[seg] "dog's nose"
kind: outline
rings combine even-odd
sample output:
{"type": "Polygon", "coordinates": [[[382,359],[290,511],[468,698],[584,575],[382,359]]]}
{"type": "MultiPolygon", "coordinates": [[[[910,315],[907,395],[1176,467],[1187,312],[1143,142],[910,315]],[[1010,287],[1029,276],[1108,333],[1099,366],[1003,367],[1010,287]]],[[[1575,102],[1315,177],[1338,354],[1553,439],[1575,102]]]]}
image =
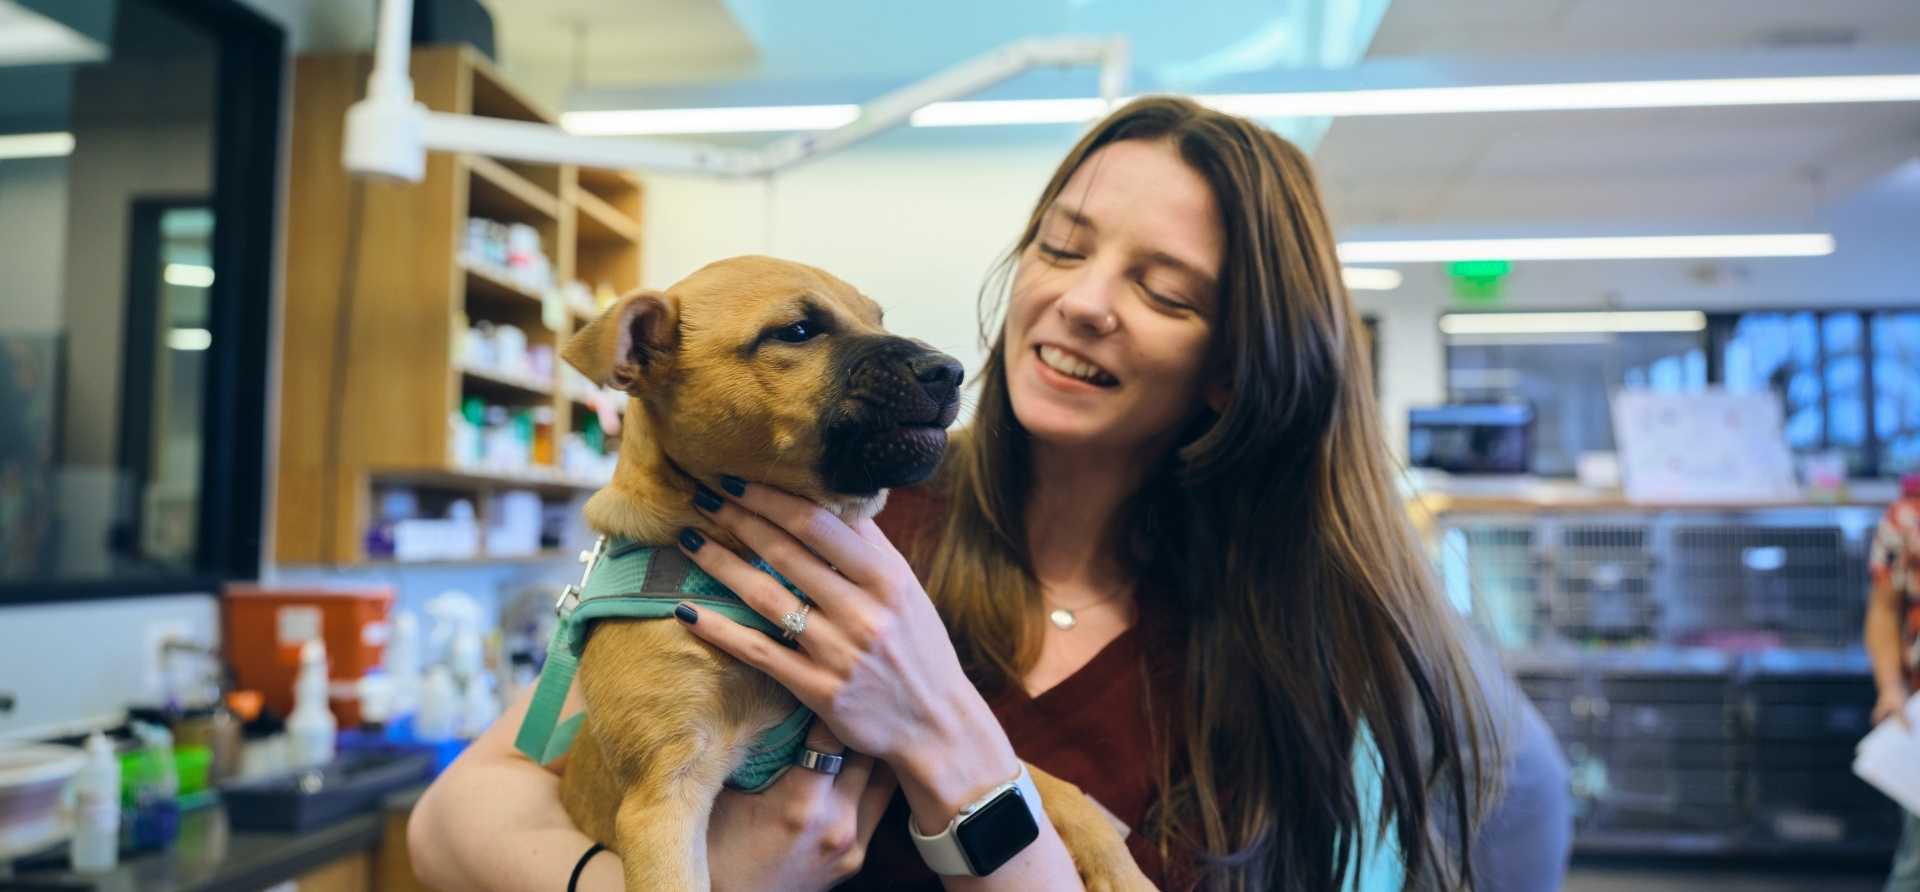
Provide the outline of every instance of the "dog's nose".
{"type": "Polygon", "coordinates": [[[908,362],[916,380],[930,398],[942,403],[955,399],[964,376],[964,369],[958,361],[943,354],[930,352],[917,355],[908,362]]]}

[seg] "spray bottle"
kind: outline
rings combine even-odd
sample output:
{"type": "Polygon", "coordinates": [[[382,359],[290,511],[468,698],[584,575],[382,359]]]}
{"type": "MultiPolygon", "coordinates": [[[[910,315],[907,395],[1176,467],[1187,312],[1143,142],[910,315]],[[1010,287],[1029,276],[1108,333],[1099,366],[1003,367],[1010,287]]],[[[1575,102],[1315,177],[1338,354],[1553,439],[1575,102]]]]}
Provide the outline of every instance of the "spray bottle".
{"type": "Polygon", "coordinates": [[[330,763],[335,755],[336,722],[328,703],[329,684],[325,646],[320,639],[311,639],[302,646],[300,668],[295,684],[295,707],[287,722],[291,767],[297,769],[318,768],[330,763]]]}

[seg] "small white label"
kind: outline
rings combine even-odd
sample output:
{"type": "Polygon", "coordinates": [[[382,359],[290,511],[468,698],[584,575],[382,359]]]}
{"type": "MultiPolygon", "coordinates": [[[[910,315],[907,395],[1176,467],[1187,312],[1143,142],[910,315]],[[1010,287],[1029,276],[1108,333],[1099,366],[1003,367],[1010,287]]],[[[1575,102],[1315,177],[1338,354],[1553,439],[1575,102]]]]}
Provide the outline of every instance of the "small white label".
{"type": "Polygon", "coordinates": [[[367,623],[362,627],[361,638],[363,644],[370,647],[383,647],[388,643],[391,637],[391,627],[385,621],[376,621],[367,623]]]}
{"type": "Polygon", "coordinates": [[[278,643],[282,646],[296,646],[321,637],[322,623],[322,613],[319,608],[310,606],[289,606],[277,610],[277,629],[278,643]]]}

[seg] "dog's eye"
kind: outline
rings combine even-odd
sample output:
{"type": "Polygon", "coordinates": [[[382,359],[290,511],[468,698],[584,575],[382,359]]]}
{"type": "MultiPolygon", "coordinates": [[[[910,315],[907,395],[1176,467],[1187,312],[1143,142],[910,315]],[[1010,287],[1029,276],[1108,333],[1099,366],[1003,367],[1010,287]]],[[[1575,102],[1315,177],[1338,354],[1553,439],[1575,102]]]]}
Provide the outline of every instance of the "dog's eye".
{"type": "Polygon", "coordinates": [[[774,339],[788,343],[801,343],[812,339],[825,332],[821,328],[811,321],[800,321],[784,327],[772,330],[771,335],[774,339]]]}

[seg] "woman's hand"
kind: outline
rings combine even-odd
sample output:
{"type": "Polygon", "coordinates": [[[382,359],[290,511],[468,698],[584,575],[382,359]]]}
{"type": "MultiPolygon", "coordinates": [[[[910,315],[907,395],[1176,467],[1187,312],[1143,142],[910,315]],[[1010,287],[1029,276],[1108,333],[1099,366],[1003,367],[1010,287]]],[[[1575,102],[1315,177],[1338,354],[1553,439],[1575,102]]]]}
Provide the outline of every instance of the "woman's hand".
{"type": "MultiPolygon", "coordinates": [[[[841,773],[831,776],[795,766],[759,795],[724,790],[716,800],[708,832],[709,861],[715,892],[815,892],[835,885],[860,871],[870,839],[897,785],[889,769],[869,756],[847,752],[841,773]]],[[[842,753],[845,748],[823,724],[816,722],[808,736],[807,747],[826,753],[842,753]]]]}
{"type": "Polygon", "coordinates": [[[1885,720],[1891,718],[1897,719],[1904,727],[1909,724],[1904,708],[1909,695],[1902,689],[1881,690],[1871,714],[1871,721],[1876,726],[1885,720]]]}
{"type": "MultiPolygon", "coordinates": [[[[876,756],[893,766],[923,832],[938,832],[964,806],[1018,774],[1019,766],[1003,730],[964,673],[942,621],[905,560],[870,519],[849,524],[815,504],[774,489],[728,477],[721,480],[729,501],[703,489],[694,504],[808,595],[813,604],[795,650],[719,614],[689,605],[683,619],[698,636],[773,677],[816,713],[855,750],[876,756]]],[[[682,547],[691,559],[775,624],[802,603],[774,578],[732,552],[693,535],[682,537],[682,547]]]]}

